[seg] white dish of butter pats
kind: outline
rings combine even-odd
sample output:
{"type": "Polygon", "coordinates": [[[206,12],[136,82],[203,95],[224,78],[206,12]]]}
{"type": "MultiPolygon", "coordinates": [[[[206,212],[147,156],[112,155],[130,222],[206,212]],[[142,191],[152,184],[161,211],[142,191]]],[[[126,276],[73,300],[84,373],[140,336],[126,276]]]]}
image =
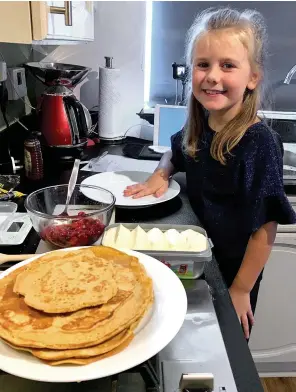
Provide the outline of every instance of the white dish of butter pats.
{"type": "Polygon", "coordinates": [[[180,232],[174,229],[170,229],[163,231],[158,228],[153,228],[148,231],[142,230],[144,229],[139,226],[131,230],[122,225],[121,225],[107,229],[104,235],[102,243],[105,246],[138,250],[174,251],[197,252],[202,252],[206,250],[208,245],[208,239],[202,234],[190,229],[180,232]]]}
{"type": "MultiPolygon", "coordinates": [[[[147,207],[168,201],[172,199],[178,195],[180,191],[180,185],[174,180],[170,180],[169,187],[166,193],[162,196],[158,198],[152,195],[143,197],[138,199],[134,199],[131,197],[125,197],[123,194],[124,189],[128,186],[145,182],[152,173],[133,171],[119,171],[117,172],[106,172],[93,175],[82,181],[82,184],[87,185],[95,185],[106,189],[113,193],[116,199],[115,205],[119,207],[132,208],[147,207]]],[[[83,193],[90,198],[97,201],[103,201],[97,199],[97,193],[90,189],[82,189],[83,193]]]]}

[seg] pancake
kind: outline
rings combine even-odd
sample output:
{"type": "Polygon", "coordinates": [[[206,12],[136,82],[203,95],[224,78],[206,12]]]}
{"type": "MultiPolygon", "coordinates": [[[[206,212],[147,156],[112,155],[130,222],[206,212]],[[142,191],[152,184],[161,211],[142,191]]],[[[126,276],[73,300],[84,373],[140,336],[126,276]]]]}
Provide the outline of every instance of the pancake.
{"type": "Polygon", "coordinates": [[[56,361],[43,361],[47,364],[53,366],[68,364],[80,365],[84,365],[104,359],[119,353],[125,349],[129,345],[133,338],[133,336],[131,336],[127,339],[121,344],[114,349],[109,352],[106,353],[95,357],[85,358],[72,358],[56,361]]]}
{"type": "MultiPolygon", "coordinates": [[[[82,348],[98,345],[119,334],[142,317],[153,300],[152,280],[146,275],[144,267],[139,263],[137,258],[130,256],[111,248],[99,247],[86,248],[91,249],[96,257],[100,257],[106,260],[112,261],[116,270],[115,279],[118,289],[117,294],[105,304],[79,310],[71,313],[61,314],[48,314],[28,306],[23,298],[14,292],[13,289],[17,276],[25,270],[28,271],[43,262],[50,262],[51,258],[46,255],[42,262],[42,257],[30,263],[29,268],[23,267],[16,270],[7,276],[0,280],[0,337],[14,345],[22,347],[55,349],[64,350],[82,348]]],[[[71,251],[72,255],[77,253],[71,251]]]]}
{"type": "Polygon", "coordinates": [[[101,257],[105,259],[106,260],[111,261],[124,267],[129,268],[134,264],[138,264],[138,260],[136,257],[132,256],[113,248],[104,246],[93,246],[89,248],[87,248],[92,250],[92,251],[97,257],[101,257]]]}
{"type": "Polygon", "coordinates": [[[71,312],[88,307],[104,304],[116,294],[117,290],[117,286],[114,277],[115,272],[113,264],[102,258],[96,257],[91,250],[85,248],[84,252],[79,252],[75,255],[71,254],[67,257],[61,259],[55,258],[45,263],[40,263],[30,267],[25,271],[17,276],[13,291],[23,295],[26,304],[36,309],[41,310],[47,313],[62,313],[71,312]]]}
{"type": "Polygon", "coordinates": [[[132,331],[127,329],[110,339],[98,345],[93,346],[85,348],[77,349],[61,350],[41,349],[37,349],[26,347],[22,347],[14,345],[6,341],[5,342],[13,348],[22,351],[30,352],[34,356],[41,359],[49,361],[55,361],[67,359],[72,358],[85,358],[94,357],[98,356],[115,349],[116,347],[120,345],[128,339],[129,341],[133,336],[132,331]]]}

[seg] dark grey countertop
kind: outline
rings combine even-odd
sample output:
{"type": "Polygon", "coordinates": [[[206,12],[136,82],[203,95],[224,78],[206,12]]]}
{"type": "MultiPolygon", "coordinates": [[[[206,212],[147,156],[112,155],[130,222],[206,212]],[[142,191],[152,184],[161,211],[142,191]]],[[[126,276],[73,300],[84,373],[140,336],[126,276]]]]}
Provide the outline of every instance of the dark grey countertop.
{"type": "MultiPolygon", "coordinates": [[[[230,299],[228,291],[225,285],[215,258],[213,258],[212,262],[208,263],[205,272],[206,281],[210,287],[215,309],[238,391],[243,392],[263,392],[261,384],[252,358],[230,299]]],[[[181,192],[179,196],[168,202],[151,207],[131,210],[116,209],[116,222],[134,222],[188,224],[199,224],[198,220],[191,209],[186,193],[185,176],[180,173],[174,176],[181,186],[181,192]]],[[[2,373],[0,377],[0,391],[19,392],[51,391],[60,392],[76,391],[92,392],[101,390],[95,381],[68,385],[52,385],[25,380],[22,380],[21,388],[15,376],[9,376],[2,373]]],[[[71,167],[60,167],[60,170],[52,170],[50,175],[46,176],[43,181],[36,183],[22,182],[21,190],[27,193],[41,187],[56,184],[67,183],[71,172],[71,167]]],[[[18,247],[0,247],[0,252],[7,253],[34,253],[40,240],[33,230],[23,245],[18,247]]],[[[111,153],[121,154],[122,146],[111,146],[104,148],[97,147],[90,150],[89,157],[99,155],[104,149],[108,149],[111,153]]],[[[94,173],[81,171],[79,177],[80,181],[94,173]]],[[[23,210],[23,204],[20,202],[19,211],[23,210]]]]}
{"type": "MultiPolygon", "coordinates": [[[[208,263],[205,270],[205,279],[210,287],[214,305],[219,324],[237,387],[238,392],[259,392],[263,391],[255,366],[235,311],[232,305],[228,291],[221,274],[215,258],[213,258],[212,262],[208,263]]],[[[116,213],[116,222],[134,223],[138,222],[166,224],[178,224],[199,225],[198,219],[193,212],[190,205],[186,194],[185,175],[180,173],[173,177],[181,185],[181,192],[178,197],[166,203],[166,208],[160,204],[153,207],[134,210],[130,210],[118,209],[116,213]]]]}

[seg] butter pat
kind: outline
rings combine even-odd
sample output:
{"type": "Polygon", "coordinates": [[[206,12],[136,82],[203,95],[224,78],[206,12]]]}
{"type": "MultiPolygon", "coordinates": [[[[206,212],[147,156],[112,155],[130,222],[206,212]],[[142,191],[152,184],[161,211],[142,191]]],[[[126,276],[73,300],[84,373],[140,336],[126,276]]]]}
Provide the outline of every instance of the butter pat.
{"type": "Polygon", "coordinates": [[[186,239],[183,237],[181,235],[177,230],[173,229],[170,229],[165,232],[165,236],[168,242],[169,248],[168,246],[168,250],[182,251],[186,251],[187,250],[186,239]]]}
{"type": "Polygon", "coordinates": [[[168,242],[164,234],[161,230],[157,228],[154,228],[147,232],[148,239],[152,250],[167,250],[168,248],[168,242]]]}
{"type": "Polygon", "coordinates": [[[133,239],[131,231],[122,225],[119,225],[118,228],[115,238],[115,241],[116,247],[121,248],[133,249],[134,243],[133,244],[133,239]]]}
{"type": "Polygon", "coordinates": [[[187,251],[201,252],[206,250],[207,248],[207,238],[202,234],[190,229],[188,229],[180,234],[184,240],[185,240],[186,244],[187,251]]]}
{"type": "Polygon", "coordinates": [[[132,230],[132,234],[134,245],[133,249],[138,250],[147,250],[151,249],[151,248],[147,234],[140,226],[137,226],[136,228],[132,230]]]}
{"type": "Polygon", "coordinates": [[[117,227],[107,229],[104,235],[102,245],[111,247],[115,247],[115,239],[117,231],[117,227]]]}

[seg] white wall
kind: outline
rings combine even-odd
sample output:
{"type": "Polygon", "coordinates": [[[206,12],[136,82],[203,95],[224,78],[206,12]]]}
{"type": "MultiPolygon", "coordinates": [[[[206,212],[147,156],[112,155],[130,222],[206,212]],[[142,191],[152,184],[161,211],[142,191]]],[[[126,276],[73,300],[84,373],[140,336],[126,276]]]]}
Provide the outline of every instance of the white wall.
{"type": "MultiPolygon", "coordinates": [[[[114,68],[120,68],[121,72],[120,90],[123,98],[124,106],[123,111],[124,115],[122,127],[125,130],[134,125],[142,123],[141,119],[135,114],[143,108],[144,98],[144,65],[145,43],[145,11],[146,5],[145,1],[116,1],[114,2],[100,1],[95,3],[95,41],[92,43],[64,46],[59,46],[50,53],[48,52],[54,48],[47,48],[43,46],[41,49],[49,53],[42,61],[55,61],[87,66],[92,68],[92,70],[87,78],[75,90],[76,95],[89,109],[98,104],[98,76],[99,66],[104,66],[105,63],[104,56],[110,56],[114,57],[113,64],[114,68]]],[[[140,127],[135,127],[130,130],[129,135],[135,135],[140,127]]]]}

